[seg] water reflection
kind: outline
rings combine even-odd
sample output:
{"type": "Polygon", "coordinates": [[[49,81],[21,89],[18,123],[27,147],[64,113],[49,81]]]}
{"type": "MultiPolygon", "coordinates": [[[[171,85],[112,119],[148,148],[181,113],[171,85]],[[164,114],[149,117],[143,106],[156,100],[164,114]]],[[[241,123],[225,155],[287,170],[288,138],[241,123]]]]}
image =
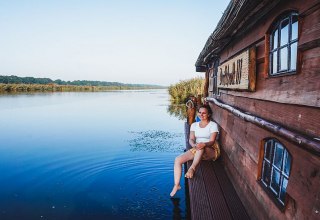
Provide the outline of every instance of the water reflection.
{"type": "Polygon", "coordinates": [[[181,120],[185,120],[187,117],[187,109],[185,104],[178,104],[171,102],[168,106],[167,111],[170,115],[178,118],[181,120]]]}

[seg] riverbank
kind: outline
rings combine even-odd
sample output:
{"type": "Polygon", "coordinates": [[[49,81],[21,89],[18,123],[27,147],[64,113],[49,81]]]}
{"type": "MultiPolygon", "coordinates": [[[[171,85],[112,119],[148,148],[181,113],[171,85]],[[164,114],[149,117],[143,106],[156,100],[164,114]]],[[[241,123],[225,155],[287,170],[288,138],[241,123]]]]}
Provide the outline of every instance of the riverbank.
{"type": "Polygon", "coordinates": [[[82,92],[80,91],[96,92],[100,91],[121,90],[132,90],[153,89],[158,89],[161,87],[157,86],[94,86],[68,85],[46,84],[6,84],[0,83],[0,93],[17,92],[72,92],[77,91],[82,92]]]}

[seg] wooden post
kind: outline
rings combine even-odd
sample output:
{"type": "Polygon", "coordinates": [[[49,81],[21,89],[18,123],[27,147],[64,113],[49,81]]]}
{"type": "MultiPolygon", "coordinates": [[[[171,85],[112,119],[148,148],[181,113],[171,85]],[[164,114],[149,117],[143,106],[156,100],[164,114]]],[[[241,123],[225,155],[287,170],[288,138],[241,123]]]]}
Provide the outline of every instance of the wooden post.
{"type": "Polygon", "coordinates": [[[209,75],[210,69],[208,69],[205,74],[205,82],[204,86],[203,97],[208,97],[209,82],[209,75]]]}
{"type": "Polygon", "coordinates": [[[191,96],[187,102],[186,104],[187,108],[187,122],[189,125],[189,126],[195,121],[196,111],[197,100],[196,97],[192,96],[191,96]]]}

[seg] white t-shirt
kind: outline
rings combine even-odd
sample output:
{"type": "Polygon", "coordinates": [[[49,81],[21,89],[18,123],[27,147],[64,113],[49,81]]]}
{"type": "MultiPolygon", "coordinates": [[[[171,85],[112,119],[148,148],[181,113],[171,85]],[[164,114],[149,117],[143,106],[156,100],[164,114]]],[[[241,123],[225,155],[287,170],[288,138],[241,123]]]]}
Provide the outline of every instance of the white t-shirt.
{"type": "Polygon", "coordinates": [[[190,130],[195,132],[196,142],[197,143],[204,142],[209,142],[211,134],[215,132],[219,132],[218,127],[216,123],[212,121],[210,121],[207,125],[206,127],[202,128],[199,125],[200,122],[195,122],[191,125],[190,130]]]}

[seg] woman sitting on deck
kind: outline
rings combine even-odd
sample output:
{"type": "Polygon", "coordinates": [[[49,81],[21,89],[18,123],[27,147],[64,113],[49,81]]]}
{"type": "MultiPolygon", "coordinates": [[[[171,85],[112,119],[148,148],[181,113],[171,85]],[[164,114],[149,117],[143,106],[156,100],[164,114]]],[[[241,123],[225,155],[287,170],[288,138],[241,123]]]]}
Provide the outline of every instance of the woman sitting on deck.
{"type": "Polygon", "coordinates": [[[180,182],[182,170],[182,164],[188,161],[193,160],[192,164],[185,175],[186,178],[192,178],[195,172],[197,165],[200,163],[201,159],[206,160],[213,159],[215,155],[215,151],[213,147],[218,131],[218,125],[214,122],[210,121],[212,113],[209,106],[201,106],[198,111],[198,114],[201,120],[200,122],[196,122],[191,125],[190,130],[189,144],[190,144],[192,148],[186,152],[176,157],[174,164],[174,186],[170,195],[171,197],[175,195],[177,191],[181,189],[180,182]]]}

